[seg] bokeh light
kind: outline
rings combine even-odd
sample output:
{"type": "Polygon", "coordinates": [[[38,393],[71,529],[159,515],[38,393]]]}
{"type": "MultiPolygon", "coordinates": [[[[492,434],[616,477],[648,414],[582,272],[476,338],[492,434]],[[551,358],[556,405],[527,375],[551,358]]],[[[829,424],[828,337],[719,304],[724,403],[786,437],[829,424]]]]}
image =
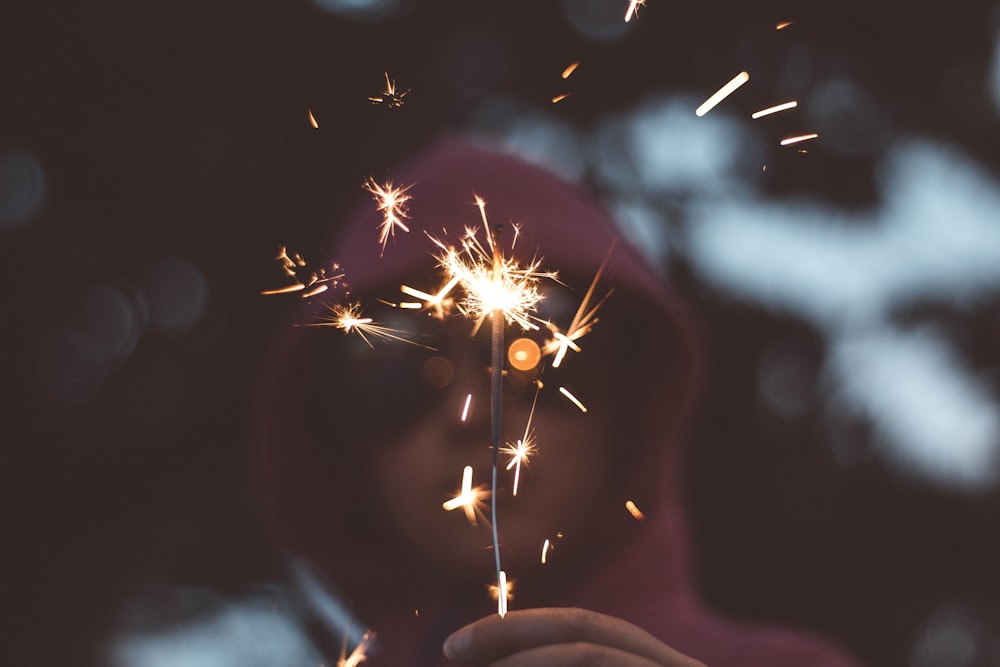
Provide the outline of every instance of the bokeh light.
{"type": "Polygon", "coordinates": [[[11,151],[0,155],[0,230],[11,230],[24,226],[34,218],[42,206],[46,190],[46,178],[41,165],[33,155],[22,151],[11,151]]]}

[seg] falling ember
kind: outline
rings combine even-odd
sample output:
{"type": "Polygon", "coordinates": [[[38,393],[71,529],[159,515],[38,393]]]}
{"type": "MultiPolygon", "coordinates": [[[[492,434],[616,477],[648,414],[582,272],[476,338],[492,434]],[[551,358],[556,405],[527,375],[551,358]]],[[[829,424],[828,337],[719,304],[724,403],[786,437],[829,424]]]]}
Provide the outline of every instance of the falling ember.
{"type": "Polygon", "coordinates": [[[395,230],[399,228],[406,232],[410,231],[403,221],[408,216],[406,204],[412,198],[404,193],[412,186],[396,187],[390,182],[380,186],[371,176],[362,186],[372,194],[377,202],[377,210],[383,213],[383,221],[379,227],[380,233],[379,242],[384,253],[388,238],[395,235],[395,230]]]}
{"type": "Polygon", "coordinates": [[[316,129],[318,129],[318,124],[315,118],[311,109],[307,109],[308,111],[308,115],[309,121],[312,127],[316,129]]]}
{"type": "Polygon", "coordinates": [[[547,561],[547,554],[551,548],[551,544],[550,539],[546,538],[543,543],[541,553],[541,563],[546,565],[547,561]]]}
{"type": "Polygon", "coordinates": [[[700,117],[703,116],[709,111],[740,87],[749,81],[750,75],[745,71],[741,71],[720,89],[714,93],[703,103],[696,109],[695,114],[700,117]]]}
{"type": "Polygon", "coordinates": [[[478,525],[477,516],[483,515],[484,499],[491,495],[485,484],[472,488],[472,477],[473,471],[472,466],[464,466],[461,490],[456,496],[441,505],[448,512],[462,507],[470,525],[478,525]]]}
{"type": "Polygon", "coordinates": [[[468,418],[472,399],[472,394],[470,393],[466,397],[460,419],[461,422],[466,422],[468,418]]]}
{"type": "Polygon", "coordinates": [[[788,102],[776,105],[759,110],[751,114],[751,119],[756,119],[776,113],[797,107],[797,101],[790,101],[788,102]]]}
{"type": "Polygon", "coordinates": [[[780,145],[784,146],[798,143],[818,138],[819,135],[815,133],[807,134],[789,137],[781,140],[780,145]]]}
{"type": "Polygon", "coordinates": [[[584,413],[588,411],[586,407],[568,390],[564,387],[560,385],[559,391],[565,396],[584,413]]]}
{"type": "Polygon", "coordinates": [[[569,76],[572,75],[579,65],[580,64],[578,61],[572,63],[565,68],[561,74],[561,79],[568,79],[569,76]]]}
{"type": "Polygon", "coordinates": [[[780,22],[776,24],[775,29],[777,30],[781,30],[792,25],[794,23],[790,21],[786,21],[788,22],[780,22]]]}
{"type": "Polygon", "coordinates": [[[633,16],[637,16],[638,6],[645,6],[646,0],[631,0],[625,14],[624,20],[627,24],[633,16]]]}
{"type": "Polygon", "coordinates": [[[369,347],[374,347],[369,337],[385,340],[393,340],[415,345],[432,350],[433,348],[423,345],[407,337],[404,331],[383,326],[374,322],[372,318],[363,316],[360,304],[356,302],[346,305],[336,304],[328,307],[330,315],[321,321],[309,326],[334,327],[341,329],[345,334],[356,333],[362,338],[369,347]]]}
{"type": "Polygon", "coordinates": [[[567,98],[571,93],[565,93],[553,97],[551,100],[551,103],[555,104],[567,98]]]}
{"type": "Polygon", "coordinates": [[[345,657],[346,649],[346,643],[342,650],[340,658],[337,663],[337,667],[355,667],[367,659],[366,651],[374,639],[376,633],[369,631],[363,635],[361,640],[349,656],[345,657]]]}
{"type": "Polygon", "coordinates": [[[627,511],[637,520],[642,520],[645,518],[643,514],[632,500],[628,500],[625,504],[627,511]]]}
{"type": "Polygon", "coordinates": [[[401,93],[397,91],[395,80],[390,80],[388,73],[385,71],[385,89],[377,96],[367,98],[374,104],[385,104],[387,108],[397,108],[402,106],[404,102],[404,98],[411,90],[402,91],[401,93]]]}

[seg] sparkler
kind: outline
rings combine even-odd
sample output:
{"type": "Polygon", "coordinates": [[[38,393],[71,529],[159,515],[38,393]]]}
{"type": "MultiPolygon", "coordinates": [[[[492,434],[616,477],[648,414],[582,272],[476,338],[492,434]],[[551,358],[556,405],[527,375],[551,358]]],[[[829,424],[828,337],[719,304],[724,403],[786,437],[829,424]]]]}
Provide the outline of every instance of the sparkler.
{"type": "MultiPolygon", "coordinates": [[[[493,545],[498,586],[505,576],[501,566],[496,508],[497,473],[500,435],[503,361],[503,323],[517,323],[524,329],[539,329],[531,320],[532,314],[542,297],[538,290],[538,282],[545,277],[556,279],[556,273],[539,272],[540,260],[536,258],[526,265],[504,256],[498,243],[497,234],[487,220],[484,200],[476,194],[475,201],[480,213],[486,237],[485,245],[477,238],[475,230],[467,227],[458,250],[432,238],[443,252],[437,257],[441,266],[451,278],[456,278],[466,292],[461,304],[462,312],[476,321],[473,332],[477,331],[487,316],[491,318],[491,444],[492,451],[491,514],[493,545]]],[[[506,614],[506,597],[501,595],[498,612],[502,616],[506,614]]],[[[515,235],[512,247],[516,244],[518,228],[514,226],[515,235]]]]}
{"type": "Polygon", "coordinates": [[[404,98],[410,91],[409,89],[400,93],[397,90],[395,80],[390,80],[387,72],[384,73],[386,83],[385,88],[377,97],[369,97],[368,99],[374,104],[386,104],[386,108],[397,108],[402,106],[404,102],[404,98]]]}
{"type": "Polygon", "coordinates": [[[410,231],[403,221],[408,216],[406,204],[411,198],[406,192],[411,186],[399,187],[394,186],[391,181],[383,185],[379,185],[373,178],[369,177],[362,187],[372,193],[378,205],[377,209],[384,214],[383,222],[379,227],[380,233],[379,240],[383,254],[390,235],[394,238],[396,228],[401,229],[406,232],[410,231]]]}
{"type": "Polygon", "coordinates": [[[695,110],[696,115],[700,117],[704,115],[740,87],[749,81],[750,76],[747,71],[742,71],[734,77],[711,96],[695,110]]]}

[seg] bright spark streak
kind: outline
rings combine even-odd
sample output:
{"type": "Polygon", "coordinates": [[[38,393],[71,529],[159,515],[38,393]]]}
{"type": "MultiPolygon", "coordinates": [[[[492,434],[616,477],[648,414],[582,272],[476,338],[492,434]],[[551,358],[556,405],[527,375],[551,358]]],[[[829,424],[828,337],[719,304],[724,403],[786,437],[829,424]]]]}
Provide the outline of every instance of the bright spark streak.
{"type": "Polygon", "coordinates": [[[305,289],[305,285],[301,283],[296,283],[296,284],[272,290],[265,290],[260,292],[261,295],[271,295],[295,292],[305,289]]]}
{"type": "Polygon", "coordinates": [[[512,495],[516,496],[518,491],[520,471],[522,464],[527,467],[530,457],[537,452],[534,435],[531,428],[540,387],[536,391],[522,438],[517,440],[516,444],[509,443],[499,451],[512,457],[505,469],[509,471],[515,467],[515,471],[512,495]]]}
{"type": "Polygon", "coordinates": [[[547,561],[547,555],[551,547],[550,539],[546,538],[543,543],[541,554],[541,563],[546,565],[547,561]]]}
{"type": "Polygon", "coordinates": [[[759,110],[750,115],[753,120],[779,112],[797,107],[797,101],[791,101],[789,102],[783,103],[759,110]]]}
{"type": "Polygon", "coordinates": [[[794,23],[790,21],[786,21],[788,22],[780,22],[776,24],[775,29],[777,30],[781,30],[792,25],[794,23]]]}
{"type": "Polygon", "coordinates": [[[555,104],[567,98],[571,93],[565,93],[553,97],[551,100],[551,103],[555,104]]]}
{"type": "Polygon", "coordinates": [[[572,75],[579,65],[579,62],[573,62],[562,71],[561,76],[562,79],[568,79],[569,76],[572,75]]]}
{"type": "Polygon", "coordinates": [[[428,349],[434,349],[419,343],[407,337],[405,331],[389,328],[376,323],[369,317],[363,317],[360,303],[355,302],[347,305],[336,304],[328,307],[330,315],[319,322],[309,326],[322,326],[339,328],[346,334],[357,333],[369,347],[374,347],[369,337],[384,340],[396,340],[428,349]]]}
{"type": "Polygon", "coordinates": [[[318,129],[318,124],[315,118],[311,109],[308,109],[308,115],[309,121],[312,127],[316,129],[318,129]]]}
{"type": "Polygon", "coordinates": [[[345,657],[346,647],[346,643],[342,650],[341,656],[337,663],[337,667],[356,667],[362,662],[366,661],[367,657],[366,653],[368,648],[374,639],[375,633],[371,631],[367,631],[363,636],[361,640],[349,656],[345,657]]]}
{"type": "Polygon", "coordinates": [[[485,504],[485,499],[491,495],[485,484],[472,488],[472,477],[473,471],[472,466],[464,466],[461,490],[456,496],[444,502],[442,506],[445,510],[450,511],[462,508],[470,525],[477,526],[477,516],[483,516],[485,504]]]}
{"type": "Polygon", "coordinates": [[[700,117],[703,116],[723,100],[748,81],[750,77],[747,71],[742,71],[712,95],[696,109],[695,114],[700,117]]]}
{"type": "Polygon", "coordinates": [[[613,243],[601,265],[596,273],[569,326],[566,334],[561,333],[556,326],[551,323],[547,323],[548,328],[552,331],[554,338],[546,342],[543,348],[543,354],[555,354],[552,367],[559,367],[568,350],[571,349],[578,353],[583,350],[574,342],[589,333],[597,322],[596,313],[613,292],[609,291],[598,303],[591,308],[589,306],[599,280],[617,243],[613,243]]]}
{"type": "Polygon", "coordinates": [[[328,285],[324,284],[321,284],[306,292],[302,294],[302,298],[308,298],[324,292],[328,290],[328,285]]]}
{"type": "Polygon", "coordinates": [[[397,92],[395,80],[390,80],[387,72],[384,72],[386,85],[385,90],[381,92],[379,96],[367,98],[374,104],[386,103],[387,108],[397,108],[402,106],[404,102],[404,98],[410,91],[409,89],[401,93],[397,92]]]}
{"type": "Polygon", "coordinates": [[[459,283],[460,278],[454,275],[437,293],[432,295],[407,285],[401,285],[400,290],[404,293],[419,299],[424,303],[418,307],[434,310],[434,317],[438,319],[443,319],[453,303],[453,299],[447,298],[452,289],[459,283]]]}
{"type": "Polygon", "coordinates": [[[461,415],[460,421],[464,423],[467,421],[470,409],[472,398],[471,392],[466,398],[461,415]]]}
{"type": "Polygon", "coordinates": [[[513,597],[513,581],[508,581],[504,570],[498,570],[498,584],[492,584],[488,587],[490,596],[498,602],[498,613],[501,617],[505,616],[508,610],[508,600],[513,597]],[[504,591],[504,595],[500,595],[500,590],[504,591]]]}
{"type": "Polygon", "coordinates": [[[541,260],[535,258],[530,263],[522,264],[500,253],[494,234],[487,221],[484,201],[477,195],[476,202],[480,210],[486,237],[485,244],[478,239],[475,229],[467,226],[460,242],[460,248],[451,247],[436,239],[431,239],[442,251],[437,257],[440,265],[456,284],[461,284],[466,295],[459,305],[462,312],[476,321],[474,332],[487,317],[499,310],[508,323],[516,323],[526,330],[540,328],[531,321],[538,318],[532,315],[542,297],[538,290],[538,282],[544,278],[556,279],[556,273],[539,271],[541,260]]]}
{"type": "Polygon", "coordinates": [[[811,134],[807,134],[789,137],[781,140],[780,145],[784,146],[818,138],[818,134],[814,133],[809,133],[811,134]]]}
{"type": "Polygon", "coordinates": [[[405,192],[412,186],[396,187],[390,182],[380,186],[372,177],[362,185],[367,190],[372,193],[378,205],[377,209],[383,213],[383,221],[379,227],[380,231],[379,242],[384,253],[389,236],[394,237],[396,228],[401,229],[406,232],[410,231],[403,221],[408,217],[406,204],[411,198],[405,192]]]}
{"type": "Polygon", "coordinates": [[[564,387],[560,385],[559,391],[578,407],[581,411],[585,413],[589,410],[568,390],[564,387]]]}
{"type": "Polygon", "coordinates": [[[633,15],[637,17],[638,6],[645,6],[646,0],[630,0],[630,3],[626,11],[624,19],[626,23],[630,21],[633,15]]]}
{"type": "Polygon", "coordinates": [[[632,500],[628,500],[625,504],[627,511],[637,520],[642,520],[645,518],[643,514],[632,500]]]}

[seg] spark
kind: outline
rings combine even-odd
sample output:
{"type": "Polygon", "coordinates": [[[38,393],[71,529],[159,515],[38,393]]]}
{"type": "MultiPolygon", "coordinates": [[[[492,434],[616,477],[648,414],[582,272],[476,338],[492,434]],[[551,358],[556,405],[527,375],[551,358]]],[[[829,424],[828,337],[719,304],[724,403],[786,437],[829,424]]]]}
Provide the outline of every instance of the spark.
{"type": "Polygon", "coordinates": [[[514,580],[508,581],[505,571],[499,570],[497,577],[498,584],[491,584],[488,588],[490,597],[498,602],[498,614],[502,617],[506,615],[508,606],[508,601],[513,598],[513,594],[514,580]],[[500,590],[504,590],[504,595],[500,595],[500,590]]]}
{"type": "Polygon", "coordinates": [[[438,319],[443,319],[453,304],[453,299],[448,296],[453,288],[459,283],[460,277],[456,275],[451,277],[434,295],[430,294],[404,284],[400,286],[400,291],[423,301],[420,307],[434,310],[434,317],[438,319]]]}
{"type": "Polygon", "coordinates": [[[307,263],[299,253],[289,254],[286,246],[282,246],[275,259],[280,262],[286,276],[297,281],[293,284],[279,288],[260,291],[261,295],[269,295],[282,294],[303,291],[302,298],[307,298],[326,291],[331,286],[337,286],[345,275],[337,263],[332,263],[330,273],[323,267],[311,272],[304,278],[300,277],[299,273],[306,273],[307,263]]]}
{"type": "Polygon", "coordinates": [[[448,511],[462,508],[470,525],[478,525],[477,516],[484,516],[483,511],[485,504],[484,499],[492,495],[485,484],[472,487],[472,477],[473,471],[472,466],[464,466],[462,484],[459,494],[441,504],[443,508],[448,511]]]}
{"type": "Polygon", "coordinates": [[[783,103],[759,110],[750,115],[753,120],[779,112],[797,107],[797,101],[788,101],[790,102],[783,103]]]}
{"type": "Polygon", "coordinates": [[[357,333],[369,347],[375,348],[369,337],[384,340],[393,340],[407,343],[430,350],[435,349],[416,342],[407,336],[405,331],[391,328],[376,323],[372,318],[363,316],[360,303],[355,302],[347,305],[336,304],[327,306],[330,312],[329,316],[310,326],[316,326],[335,327],[341,329],[346,334],[357,333]]]}
{"type": "Polygon", "coordinates": [[[742,71],[734,77],[717,91],[711,95],[708,99],[697,108],[695,114],[700,117],[703,116],[723,100],[748,81],[750,77],[747,71],[742,71]]]}
{"type": "Polygon", "coordinates": [[[522,438],[518,439],[515,444],[509,443],[499,451],[511,457],[506,467],[507,472],[515,468],[512,496],[516,496],[518,491],[520,471],[522,464],[527,467],[529,460],[537,451],[534,434],[531,429],[539,390],[537,388],[522,438]]]}
{"type": "Polygon", "coordinates": [[[780,141],[780,145],[784,146],[818,138],[819,135],[815,133],[811,133],[809,134],[799,135],[785,138],[780,141]]]}
{"type": "Polygon", "coordinates": [[[626,23],[630,21],[634,14],[637,18],[638,6],[645,6],[647,0],[631,0],[625,14],[624,20],[626,23]]]}
{"type": "Polygon", "coordinates": [[[385,90],[380,92],[379,96],[367,98],[374,104],[386,104],[386,108],[396,108],[401,107],[404,103],[404,98],[410,91],[409,89],[400,93],[397,90],[395,80],[390,80],[388,73],[384,73],[386,83],[385,90]]]}
{"type": "Polygon", "coordinates": [[[627,511],[637,520],[642,520],[646,517],[644,515],[632,500],[628,500],[625,504],[627,511]]]}
{"type": "Polygon", "coordinates": [[[337,667],[355,667],[367,659],[366,651],[374,639],[375,633],[371,631],[367,631],[362,637],[360,641],[349,656],[345,657],[346,649],[346,641],[342,648],[341,656],[337,663],[337,667]]]}
{"type": "Polygon", "coordinates": [[[554,354],[552,366],[558,368],[569,349],[579,353],[583,350],[574,342],[589,333],[597,322],[596,313],[613,292],[609,291],[598,303],[591,308],[589,306],[599,280],[617,243],[613,242],[604,260],[596,273],[565,334],[559,331],[553,323],[547,323],[547,327],[553,332],[553,339],[546,342],[543,348],[543,354],[554,354]]]}
{"type": "Polygon", "coordinates": [[[466,227],[458,248],[448,246],[436,239],[431,240],[443,251],[436,257],[444,271],[463,288],[465,295],[459,305],[461,311],[475,321],[474,333],[486,318],[498,313],[509,323],[516,323],[527,331],[540,328],[532,320],[532,314],[543,297],[538,290],[539,281],[545,278],[556,279],[557,273],[539,271],[541,260],[536,258],[524,265],[500,252],[494,232],[487,223],[484,200],[476,195],[476,204],[480,210],[486,237],[485,245],[472,227],[466,227]]]}
{"type": "Polygon", "coordinates": [[[379,242],[384,252],[389,236],[394,237],[396,228],[401,229],[406,232],[410,231],[403,221],[408,215],[406,203],[412,198],[405,192],[412,186],[398,187],[394,186],[391,181],[380,186],[373,178],[369,178],[362,186],[372,194],[378,204],[377,209],[383,213],[383,222],[379,227],[380,231],[379,242]]]}
{"type": "Polygon", "coordinates": [[[472,394],[470,392],[466,397],[460,419],[463,423],[467,421],[471,405],[472,398],[472,394]]]}
{"type": "Polygon", "coordinates": [[[791,21],[787,21],[785,22],[780,22],[776,24],[775,29],[777,30],[781,30],[792,25],[794,23],[791,21]]]}
{"type": "Polygon", "coordinates": [[[318,124],[314,115],[311,109],[307,109],[308,113],[309,122],[313,128],[318,129],[318,124]]]}
{"type": "Polygon", "coordinates": [[[578,61],[572,63],[565,68],[561,74],[561,78],[565,80],[566,79],[575,72],[580,63],[578,61]]]}
{"type": "Polygon", "coordinates": [[[585,413],[589,410],[568,390],[564,386],[560,386],[559,391],[578,407],[581,411],[585,413]]]}
{"type": "Polygon", "coordinates": [[[547,554],[551,548],[551,544],[550,539],[546,538],[543,543],[541,553],[541,563],[546,565],[547,561],[547,554]]]}
{"type": "Polygon", "coordinates": [[[565,93],[554,96],[551,100],[551,103],[555,104],[567,98],[571,93],[565,93]]]}

